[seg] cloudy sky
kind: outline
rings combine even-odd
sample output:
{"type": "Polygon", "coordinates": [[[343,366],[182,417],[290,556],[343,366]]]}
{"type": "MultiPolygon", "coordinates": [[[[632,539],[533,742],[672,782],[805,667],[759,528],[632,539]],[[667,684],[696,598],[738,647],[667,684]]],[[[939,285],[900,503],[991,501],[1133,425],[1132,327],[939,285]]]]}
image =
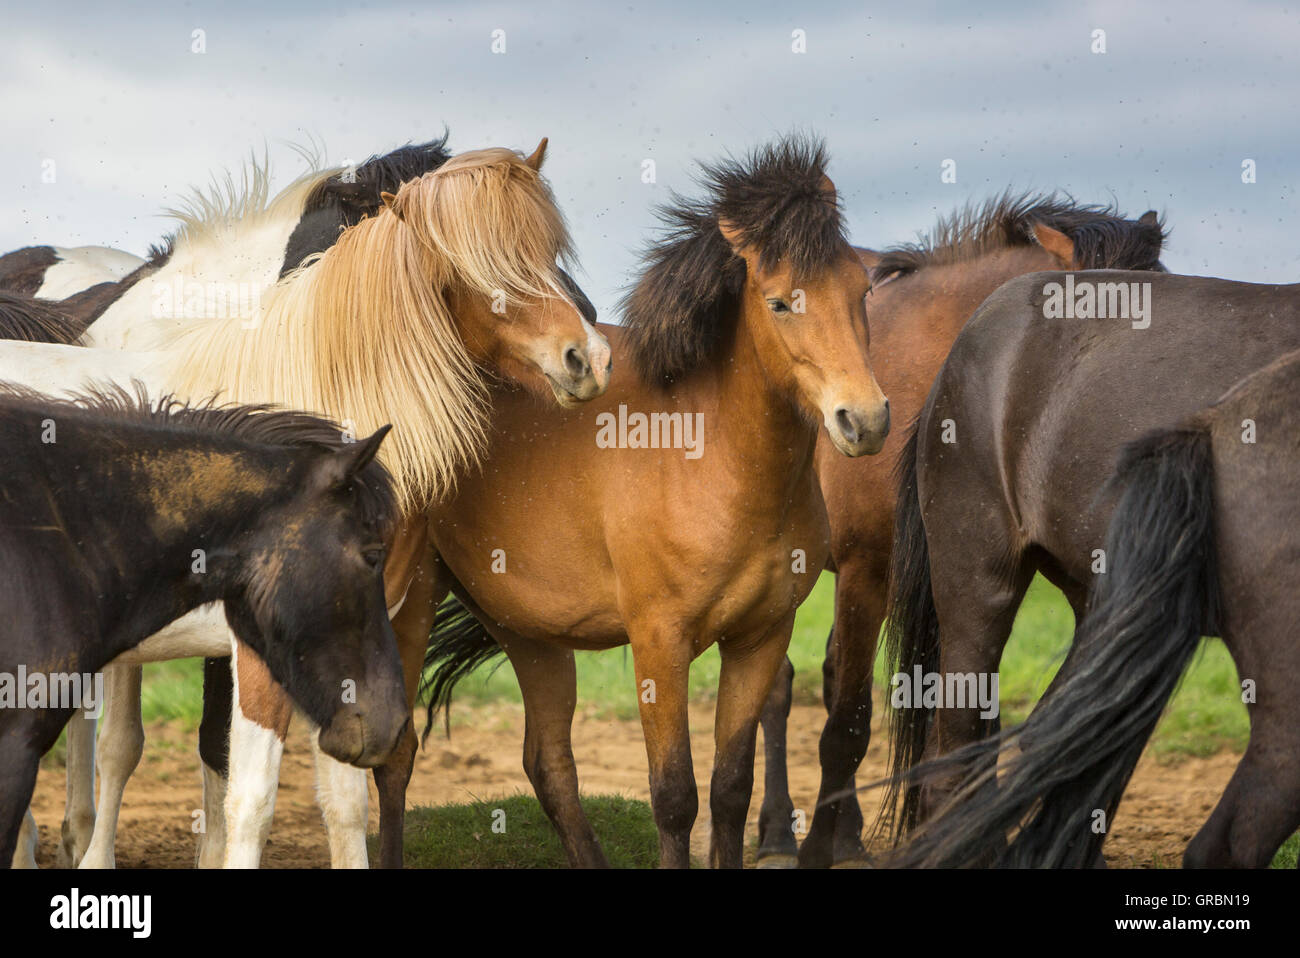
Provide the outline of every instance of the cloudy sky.
{"type": "Polygon", "coordinates": [[[784,130],[810,130],[826,138],[855,241],[873,247],[914,238],[943,213],[1006,188],[1062,188],[1087,201],[1114,201],[1131,215],[1158,208],[1173,230],[1166,263],[1173,270],[1273,283],[1300,279],[1297,184],[1300,180],[1300,8],[1263,3],[933,3],[704,3],[673,0],[616,3],[440,2],[421,4],[279,0],[110,5],[75,2],[6,5],[0,51],[4,128],[0,158],[0,251],[34,243],[109,245],[140,253],[170,227],[158,211],[217,169],[240,166],[251,149],[268,149],[280,185],[303,169],[290,143],[323,142],[331,162],[345,162],[450,129],[453,151],[500,144],[530,151],[543,134],[552,138],[547,171],[578,242],[583,284],[606,318],[669,189],[690,191],[693,160],[747,149],[784,130]],[[643,160],[655,160],[657,183],[641,182],[643,160]],[[940,182],[943,161],[955,160],[956,183],[940,182]],[[204,30],[206,53],[191,53],[194,30],[204,30]],[[1255,161],[1257,183],[1241,182],[1246,159],[1255,161]],[[792,51],[794,30],[805,32],[806,53],[792,51]],[[504,31],[505,53],[492,53],[494,30],[504,31]],[[1092,53],[1097,29],[1105,32],[1105,53],[1092,53]],[[52,159],[57,180],[41,182],[52,159]]]}

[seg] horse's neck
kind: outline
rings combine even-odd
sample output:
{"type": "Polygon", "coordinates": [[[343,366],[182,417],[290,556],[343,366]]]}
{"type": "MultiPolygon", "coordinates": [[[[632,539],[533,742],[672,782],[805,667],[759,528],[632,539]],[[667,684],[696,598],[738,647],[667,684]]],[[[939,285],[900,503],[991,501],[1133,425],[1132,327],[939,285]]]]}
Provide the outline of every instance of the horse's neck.
{"type": "Polygon", "coordinates": [[[758,348],[750,332],[742,307],[733,335],[717,361],[716,425],[711,423],[714,434],[708,437],[713,450],[721,449],[746,476],[753,478],[755,495],[772,494],[776,503],[789,503],[792,495],[807,486],[813,465],[818,428],[796,407],[794,399],[770,380],[761,363],[758,348]]]}

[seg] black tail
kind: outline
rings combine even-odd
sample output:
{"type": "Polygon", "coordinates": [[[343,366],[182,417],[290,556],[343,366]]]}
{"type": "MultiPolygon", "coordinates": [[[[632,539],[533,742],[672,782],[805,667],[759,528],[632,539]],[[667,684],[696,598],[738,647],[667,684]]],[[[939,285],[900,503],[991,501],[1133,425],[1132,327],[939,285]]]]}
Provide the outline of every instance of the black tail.
{"type": "Polygon", "coordinates": [[[1024,725],[916,768],[915,778],[973,767],[947,808],[919,830],[914,841],[900,851],[895,865],[953,867],[991,860],[1003,867],[1085,867],[1095,862],[1124,790],[1141,753],[1204,634],[1216,634],[1220,596],[1213,535],[1212,454],[1208,431],[1181,427],[1147,436],[1126,448],[1115,477],[1120,494],[1105,546],[1111,570],[1099,580],[1062,675],[1024,725]],[[1008,845],[1005,836],[1018,826],[1008,845]],[[997,788],[985,787],[996,776],[997,788]]]}
{"type": "MultiPolygon", "coordinates": [[[[914,423],[896,468],[898,492],[884,641],[885,659],[891,675],[902,673],[911,676],[918,665],[925,674],[938,673],[940,648],[938,621],[933,598],[927,540],[921,514],[917,480],[918,423],[914,423]]],[[[889,710],[889,722],[891,782],[886,791],[876,827],[880,832],[892,817],[895,838],[900,837],[916,825],[919,811],[919,788],[907,782],[905,775],[920,759],[933,716],[932,710],[919,706],[889,710]]]]}
{"type": "Polygon", "coordinates": [[[428,696],[426,727],[422,736],[422,743],[431,731],[435,711],[440,707],[445,709],[448,722],[452,691],[457,683],[484,663],[504,653],[503,649],[455,595],[448,597],[438,608],[424,663],[424,676],[419,693],[428,696]]]}

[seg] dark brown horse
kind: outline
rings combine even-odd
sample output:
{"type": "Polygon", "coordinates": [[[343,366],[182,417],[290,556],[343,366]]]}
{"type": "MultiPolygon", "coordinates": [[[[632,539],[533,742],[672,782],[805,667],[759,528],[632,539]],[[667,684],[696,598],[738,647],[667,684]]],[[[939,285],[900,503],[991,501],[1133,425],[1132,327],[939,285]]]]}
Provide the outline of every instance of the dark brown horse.
{"type": "MultiPolygon", "coordinates": [[[[1076,277],[1047,272],[1012,280],[990,296],[958,337],[928,399],[903,459],[892,573],[888,646],[898,674],[941,677],[945,683],[995,674],[1019,604],[1036,571],[1063,590],[1079,622],[1093,584],[1112,567],[1103,545],[1116,498],[1106,484],[1122,446],[1146,432],[1177,423],[1215,400],[1233,383],[1300,345],[1300,287],[1245,284],[1210,278],[1102,271],[1076,277]]],[[[933,757],[970,743],[990,731],[977,708],[948,699],[938,709],[930,702],[894,711],[894,771],[906,771],[924,750],[933,757]]],[[[953,781],[950,777],[908,789],[897,825],[905,830],[944,799],[953,781]]]]}
{"type": "MultiPolygon", "coordinates": [[[[525,768],[574,865],[601,865],[606,860],[581,808],[569,735],[576,695],[573,651],[631,644],[642,721],[663,866],[685,866],[697,799],[687,715],[687,680],[690,661],[716,642],[722,654],[711,793],[713,865],[740,866],[759,714],[788,646],[795,610],[811,589],[829,553],[825,511],[812,466],[821,427],[845,455],[875,453],[888,430],[888,406],[868,366],[865,303],[868,275],[844,236],[837,195],[820,145],[790,138],[740,161],[705,167],[706,197],[664,210],[667,233],[649,252],[645,272],[625,303],[625,326],[603,328],[616,358],[634,367],[584,409],[556,414],[516,391],[494,395],[494,443],[481,475],[464,477],[454,498],[431,513],[430,534],[442,561],[393,621],[405,650],[424,651],[434,603],[451,587],[492,633],[453,642],[444,626],[430,651],[441,676],[456,676],[463,664],[504,647],[519,678],[526,709],[525,768]]],[[[400,863],[400,824],[409,761],[398,781],[379,780],[384,864],[400,863]]]]}
{"type": "Polygon", "coordinates": [[[1023,726],[919,767],[916,774],[974,767],[945,811],[924,825],[896,863],[951,867],[992,860],[998,865],[1022,867],[1082,867],[1096,860],[1142,749],[1204,634],[1222,634],[1241,677],[1254,687],[1247,700],[1251,722],[1249,745],[1211,818],[1186,849],[1184,864],[1190,867],[1265,867],[1300,822],[1300,710],[1294,692],[1300,680],[1300,648],[1293,639],[1300,599],[1300,353],[1291,353],[1239,383],[1215,405],[1125,447],[1113,484],[1119,495],[1105,545],[1110,568],[1097,584],[1069,659],[1050,691],[1023,726]]]}
{"type": "MultiPolygon", "coordinates": [[[[873,263],[874,286],[866,301],[872,329],[872,364],[898,423],[915,419],[953,340],[978,305],[1004,281],[1034,270],[1115,267],[1157,269],[1163,235],[1154,211],[1129,221],[1113,210],[1051,196],[1005,195],[940,221],[927,241],[862,256],[873,263]]],[[[800,864],[819,867],[860,857],[863,817],[852,789],[855,771],[866,751],[870,729],[872,669],[885,606],[895,500],[894,467],[905,438],[894,434],[878,457],[851,460],[837,454],[824,439],[818,444],[817,467],[831,525],[831,567],[836,573],[835,625],[828,640],[824,687],[828,718],[821,740],[822,778],[818,805],[799,853],[800,864]]],[[[760,822],[760,858],[776,864],[795,853],[791,803],[785,776],[785,728],[793,669],[787,666],[763,715],[767,784],[760,822]]]]}

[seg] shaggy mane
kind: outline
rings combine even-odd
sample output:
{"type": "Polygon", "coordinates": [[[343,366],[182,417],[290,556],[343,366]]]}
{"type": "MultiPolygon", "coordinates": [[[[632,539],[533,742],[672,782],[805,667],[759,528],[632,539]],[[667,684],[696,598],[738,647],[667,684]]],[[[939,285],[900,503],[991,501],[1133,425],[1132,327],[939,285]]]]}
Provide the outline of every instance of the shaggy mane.
{"type": "Polygon", "coordinates": [[[721,221],[740,231],[743,248],[755,250],[762,270],[784,261],[798,277],[813,277],[846,251],[848,245],[837,195],[826,190],[827,155],[821,141],[794,135],[757,149],[744,159],[729,159],[702,167],[700,182],[705,196],[695,201],[674,195],[671,203],[656,210],[664,228],[663,235],[644,251],[642,276],[620,303],[627,344],[634,364],[647,382],[671,382],[712,360],[734,321],[745,277],[745,260],[737,256],[718,229],[721,221]]]}

